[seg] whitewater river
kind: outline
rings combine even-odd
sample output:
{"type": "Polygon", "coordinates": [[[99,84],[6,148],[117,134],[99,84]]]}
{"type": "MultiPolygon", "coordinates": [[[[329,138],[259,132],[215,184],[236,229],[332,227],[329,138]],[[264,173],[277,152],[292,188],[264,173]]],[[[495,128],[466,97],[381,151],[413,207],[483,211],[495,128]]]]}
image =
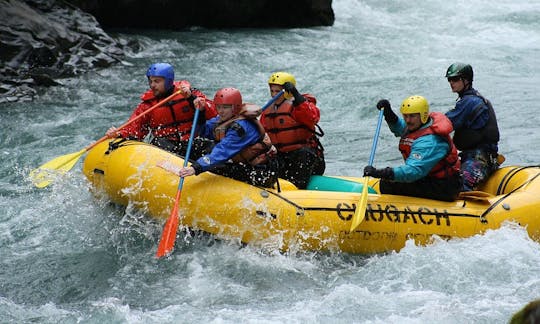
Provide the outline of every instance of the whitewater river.
{"type": "MultiPolygon", "coordinates": [[[[335,26],[303,29],[243,30],[209,30],[163,31],[115,34],[127,40],[137,39],[144,45],[141,52],[129,54],[123,64],[63,81],[64,86],[42,90],[34,102],[1,104],[0,112],[0,323],[459,323],[506,323],[513,313],[532,300],[540,297],[540,244],[529,239],[524,229],[512,225],[467,239],[440,241],[424,248],[409,244],[398,253],[367,257],[330,253],[293,253],[284,255],[251,247],[240,249],[237,242],[214,242],[211,237],[179,237],[175,253],[167,260],[154,259],[162,225],[133,208],[123,209],[95,199],[81,171],[82,158],[69,174],[46,189],[35,189],[26,177],[29,171],[55,157],[78,151],[102,136],[110,126],[124,123],[147,87],[144,74],[149,64],[161,60],[175,65],[178,79],[186,79],[211,97],[220,86],[239,87],[246,101],[263,104],[270,98],[266,82],[273,71],[284,70],[295,74],[300,92],[310,92],[318,96],[327,160],[327,174],[359,176],[367,163],[377,118],[376,101],[388,97],[396,111],[403,99],[416,93],[427,97],[434,111],[447,112],[456,100],[443,74],[454,60],[472,64],[475,71],[475,87],[494,103],[501,131],[500,151],[507,156],[507,164],[531,165],[540,163],[540,2],[527,0],[471,1],[370,1],[336,0],[333,5],[336,16],[335,26]]],[[[384,125],[375,157],[375,166],[393,166],[401,162],[396,140],[384,125]]]]}

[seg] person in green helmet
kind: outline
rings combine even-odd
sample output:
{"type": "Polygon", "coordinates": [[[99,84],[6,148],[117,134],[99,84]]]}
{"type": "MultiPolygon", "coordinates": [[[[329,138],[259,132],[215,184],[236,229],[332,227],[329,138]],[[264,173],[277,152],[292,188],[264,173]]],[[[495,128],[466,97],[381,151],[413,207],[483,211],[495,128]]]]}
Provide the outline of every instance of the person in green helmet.
{"type": "Polygon", "coordinates": [[[446,70],[446,77],[453,92],[459,94],[454,108],[445,114],[452,122],[454,129],[453,141],[460,152],[461,164],[461,171],[463,175],[463,191],[477,190],[498,167],[499,163],[497,162],[498,152],[499,131],[495,112],[491,103],[477,91],[473,87],[473,70],[470,64],[454,63],[446,70]]]}

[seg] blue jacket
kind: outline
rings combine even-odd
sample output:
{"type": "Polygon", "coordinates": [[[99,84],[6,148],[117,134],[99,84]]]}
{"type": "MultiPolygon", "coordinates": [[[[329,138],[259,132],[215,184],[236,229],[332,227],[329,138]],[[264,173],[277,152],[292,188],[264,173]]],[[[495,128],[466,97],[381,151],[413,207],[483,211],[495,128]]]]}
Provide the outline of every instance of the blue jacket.
{"type": "MultiPolygon", "coordinates": [[[[429,134],[418,138],[412,143],[411,152],[404,165],[393,168],[394,174],[394,181],[399,182],[413,182],[426,177],[436,164],[448,154],[450,147],[443,137],[433,134],[429,134]]],[[[389,128],[396,137],[401,137],[406,130],[406,124],[403,118],[399,117],[397,122],[391,125],[389,123],[389,128]]],[[[431,119],[420,128],[430,127],[432,121],[431,119]]]]}
{"type": "Polygon", "coordinates": [[[460,95],[454,108],[446,113],[446,116],[451,120],[455,130],[463,128],[478,129],[483,128],[487,123],[489,119],[488,107],[482,98],[476,95],[477,91],[471,88],[460,95]],[[471,120],[469,116],[477,106],[481,106],[480,111],[476,117],[471,120]]]}
{"type": "MultiPolygon", "coordinates": [[[[258,142],[260,138],[260,134],[256,126],[248,120],[244,119],[240,119],[233,123],[239,126],[232,126],[228,128],[223,139],[214,146],[211,153],[200,158],[195,162],[193,166],[198,173],[210,170],[223,164],[236,155],[245,148],[258,142]]],[[[210,139],[215,140],[214,135],[214,129],[217,125],[220,117],[216,116],[206,122],[206,123],[200,134],[204,137],[210,139]]]]}
{"type": "Polygon", "coordinates": [[[499,133],[495,113],[490,102],[473,88],[471,88],[459,94],[459,97],[454,108],[447,112],[446,115],[451,121],[455,130],[454,138],[454,142],[459,150],[467,150],[479,148],[494,152],[498,152],[499,133]]]}

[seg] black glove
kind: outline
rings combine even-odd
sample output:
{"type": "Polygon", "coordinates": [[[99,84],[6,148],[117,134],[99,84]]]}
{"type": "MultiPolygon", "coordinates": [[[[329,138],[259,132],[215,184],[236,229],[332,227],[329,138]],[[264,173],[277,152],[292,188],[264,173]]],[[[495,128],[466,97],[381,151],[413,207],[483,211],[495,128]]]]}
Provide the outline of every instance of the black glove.
{"type": "Polygon", "coordinates": [[[195,162],[193,162],[191,166],[193,167],[195,171],[195,175],[200,175],[198,174],[202,173],[202,167],[199,163],[195,162]]]}
{"type": "Polygon", "coordinates": [[[375,167],[371,166],[366,166],[364,169],[364,176],[370,176],[376,178],[384,179],[389,180],[393,180],[394,178],[394,172],[392,168],[388,167],[381,169],[377,170],[375,167]]]}
{"type": "MultiPolygon", "coordinates": [[[[199,126],[204,125],[206,124],[206,120],[205,113],[204,111],[200,111],[199,116],[198,114],[198,119],[193,121],[195,123],[199,126]]],[[[196,109],[195,107],[194,109],[196,109]]]]}
{"type": "Polygon", "coordinates": [[[379,100],[376,106],[378,110],[382,109],[383,108],[386,110],[391,110],[391,107],[390,102],[386,99],[382,99],[380,100],[379,100]]]}
{"type": "Polygon", "coordinates": [[[285,82],[283,85],[284,90],[290,93],[292,93],[294,91],[298,92],[297,91],[297,90],[294,85],[290,82],[285,82]]]}
{"type": "Polygon", "coordinates": [[[391,107],[390,102],[386,99],[381,99],[377,104],[376,108],[380,110],[384,108],[383,113],[384,116],[387,123],[392,124],[396,123],[398,119],[398,117],[393,111],[391,107]]]}
{"type": "Polygon", "coordinates": [[[298,91],[294,85],[290,82],[287,82],[283,84],[283,87],[285,91],[293,95],[294,99],[293,105],[296,106],[300,105],[302,103],[306,100],[298,91]]]}

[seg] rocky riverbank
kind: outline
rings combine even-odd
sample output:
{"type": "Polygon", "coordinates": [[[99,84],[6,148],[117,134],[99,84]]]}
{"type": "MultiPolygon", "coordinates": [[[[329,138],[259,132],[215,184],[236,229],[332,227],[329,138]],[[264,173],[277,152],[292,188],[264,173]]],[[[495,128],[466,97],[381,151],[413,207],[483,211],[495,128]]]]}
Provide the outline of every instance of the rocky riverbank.
{"type": "Polygon", "coordinates": [[[57,0],[0,0],[0,103],[33,100],[37,87],[61,85],[61,78],[73,77],[89,71],[124,62],[126,51],[138,51],[139,44],[112,37],[101,28],[119,28],[180,29],[192,26],[199,26],[208,28],[269,27],[301,27],[333,24],[334,16],[331,6],[331,0],[295,1],[240,0],[236,1],[203,0],[196,2],[189,2],[170,0],[132,0],[86,1],[72,0],[68,2],[57,0]]]}
{"type": "Polygon", "coordinates": [[[76,76],[90,70],[106,67],[119,62],[123,59],[126,48],[133,45],[136,49],[136,44],[128,44],[113,38],[103,31],[94,17],[71,5],[58,1],[20,1],[0,0],[0,102],[25,101],[32,100],[36,94],[36,88],[40,86],[51,86],[60,85],[59,79],[76,76]]]}

